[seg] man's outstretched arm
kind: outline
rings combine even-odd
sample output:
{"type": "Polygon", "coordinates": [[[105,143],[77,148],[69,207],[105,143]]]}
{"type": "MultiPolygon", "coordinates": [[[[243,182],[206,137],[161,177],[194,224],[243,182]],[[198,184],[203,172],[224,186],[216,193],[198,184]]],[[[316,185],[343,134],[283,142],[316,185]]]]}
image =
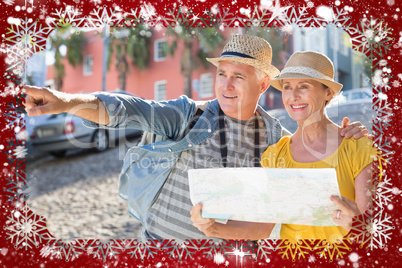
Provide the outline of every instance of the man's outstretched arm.
{"type": "Polygon", "coordinates": [[[72,94],[60,92],[44,87],[25,86],[24,88],[27,95],[25,105],[28,116],[36,116],[46,114],[57,114],[65,112],[72,114],[101,125],[108,125],[110,121],[108,114],[104,105],[96,96],[89,94],[72,94]]]}

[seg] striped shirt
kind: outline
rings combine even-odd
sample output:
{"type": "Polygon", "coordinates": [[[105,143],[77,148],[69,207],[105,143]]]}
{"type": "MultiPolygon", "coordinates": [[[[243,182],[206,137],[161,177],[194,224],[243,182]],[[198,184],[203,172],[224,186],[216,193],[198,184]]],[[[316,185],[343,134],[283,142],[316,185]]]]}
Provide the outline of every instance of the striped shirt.
{"type": "MultiPolygon", "coordinates": [[[[217,130],[205,141],[189,150],[182,152],[179,160],[173,168],[162,189],[157,199],[149,211],[148,216],[144,224],[146,234],[145,237],[149,236],[154,239],[174,239],[180,243],[187,239],[210,239],[192,225],[190,218],[190,211],[193,206],[190,199],[188,179],[188,169],[216,168],[223,168],[221,157],[219,134],[219,130],[217,130]]],[[[225,130],[228,149],[227,167],[254,167],[254,161],[255,133],[254,131],[255,119],[253,118],[247,121],[243,121],[225,116],[225,130]]],[[[261,117],[258,116],[260,151],[259,159],[264,151],[268,146],[266,127],[261,117]]]]}

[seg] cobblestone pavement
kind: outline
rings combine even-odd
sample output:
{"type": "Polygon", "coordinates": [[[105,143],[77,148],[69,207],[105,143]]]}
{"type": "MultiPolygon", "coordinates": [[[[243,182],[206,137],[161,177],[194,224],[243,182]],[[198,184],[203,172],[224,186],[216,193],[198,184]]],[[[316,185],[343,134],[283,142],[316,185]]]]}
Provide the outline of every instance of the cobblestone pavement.
{"type": "Polygon", "coordinates": [[[108,149],[102,153],[80,150],[70,153],[65,158],[61,159],[45,156],[28,161],[26,168],[26,177],[28,181],[28,188],[23,191],[29,194],[28,205],[35,213],[47,217],[47,226],[51,234],[58,238],[68,241],[79,238],[84,239],[99,239],[103,240],[114,239],[140,239],[141,225],[137,220],[129,215],[127,209],[127,202],[120,198],[118,194],[118,176],[123,162],[121,157],[127,149],[126,145],[108,149]]]}

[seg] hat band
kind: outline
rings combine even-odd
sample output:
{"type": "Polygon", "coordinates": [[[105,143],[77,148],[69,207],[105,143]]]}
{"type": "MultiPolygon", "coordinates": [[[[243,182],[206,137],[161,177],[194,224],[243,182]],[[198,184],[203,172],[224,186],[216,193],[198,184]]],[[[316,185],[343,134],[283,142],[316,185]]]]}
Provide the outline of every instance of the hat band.
{"type": "Polygon", "coordinates": [[[307,75],[313,78],[318,79],[322,79],[334,81],[332,80],[334,79],[312,68],[306,67],[286,67],[281,71],[281,75],[287,73],[295,73],[307,75]]]}
{"type": "Polygon", "coordinates": [[[228,52],[223,52],[221,55],[221,57],[236,57],[247,58],[256,59],[253,57],[242,53],[236,52],[226,51],[228,52]]]}

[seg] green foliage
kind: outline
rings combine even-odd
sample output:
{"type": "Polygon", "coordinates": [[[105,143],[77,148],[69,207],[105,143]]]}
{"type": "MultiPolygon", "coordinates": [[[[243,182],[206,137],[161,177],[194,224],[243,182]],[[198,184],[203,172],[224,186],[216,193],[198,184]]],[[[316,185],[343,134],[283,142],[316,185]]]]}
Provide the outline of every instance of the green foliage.
{"type": "Polygon", "coordinates": [[[50,49],[55,52],[54,75],[55,85],[56,90],[61,90],[62,88],[63,80],[65,76],[65,67],[63,63],[64,58],[60,52],[60,48],[65,45],[67,49],[67,58],[69,63],[74,67],[82,63],[83,61],[83,49],[87,41],[84,35],[80,32],[73,32],[73,28],[71,24],[67,22],[62,19],[59,20],[58,26],[50,36],[49,39],[51,47],[50,49]]]}
{"type": "Polygon", "coordinates": [[[113,56],[117,60],[115,61],[120,61],[127,56],[129,56],[134,66],[137,66],[140,70],[144,70],[148,67],[150,56],[150,52],[151,38],[152,34],[151,29],[147,29],[140,23],[137,27],[121,28],[111,28],[111,33],[109,39],[109,44],[108,49],[109,53],[108,62],[108,66],[110,66],[110,62],[113,56]]]}
{"type": "Polygon", "coordinates": [[[66,41],[67,51],[67,58],[70,64],[74,67],[82,63],[84,59],[82,51],[87,41],[85,36],[84,36],[82,32],[75,32],[77,33],[71,35],[66,41]]]}
{"type": "Polygon", "coordinates": [[[132,64],[141,70],[145,70],[148,67],[150,59],[150,50],[152,33],[151,29],[147,28],[142,24],[138,24],[136,27],[120,28],[111,28],[110,33],[108,49],[108,69],[110,68],[111,60],[114,59],[117,72],[118,72],[119,88],[125,91],[126,75],[129,71],[127,56],[131,59],[132,64]]]}
{"type": "Polygon", "coordinates": [[[275,27],[275,28],[252,27],[246,27],[248,28],[244,28],[246,34],[257,36],[262,38],[268,41],[272,48],[272,64],[275,66],[279,66],[283,63],[280,57],[280,51],[284,51],[285,47],[283,42],[281,36],[280,28],[275,27]]]}
{"type": "MultiPolygon", "coordinates": [[[[191,85],[192,72],[201,64],[206,69],[211,66],[206,60],[206,58],[211,56],[210,53],[213,53],[217,48],[221,46],[225,39],[219,30],[215,27],[189,27],[191,21],[185,17],[184,19],[178,20],[175,27],[168,27],[166,32],[167,36],[173,37],[172,41],[167,46],[168,55],[169,54],[173,56],[177,49],[178,42],[182,42],[184,46],[181,56],[181,71],[184,76],[184,93],[190,97],[192,96],[191,85]],[[194,46],[198,42],[199,45],[198,49],[194,50],[194,46]]],[[[186,13],[191,16],[191,10],[186,13]]],[[[178,15],[182,13],[180,7],[178,15]]]]}
{"type": "Polygon", "coordinates": [[[131,59],[133,64],[137,66],[140,70],[144,70],[148,67],[150,56],[150,52],[149,48],[151,39],[149,38],[144,38],[140,36],[134,35],[131,40],[132,41],[128,43],[127,49],[128,55],[129,55],[131,59]]]}

